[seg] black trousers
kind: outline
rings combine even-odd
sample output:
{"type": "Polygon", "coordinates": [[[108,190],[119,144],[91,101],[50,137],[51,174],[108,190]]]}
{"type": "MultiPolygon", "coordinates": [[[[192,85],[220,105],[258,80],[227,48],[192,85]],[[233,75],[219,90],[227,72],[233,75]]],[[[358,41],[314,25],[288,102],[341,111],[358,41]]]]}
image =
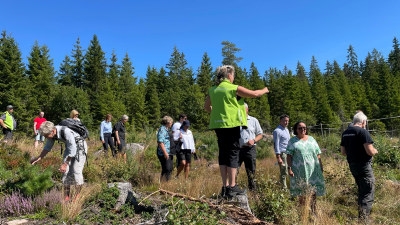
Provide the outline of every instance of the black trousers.
{"type": "Polygon", "coordinates": [[[108,150],[108,146],[110,146],[112,153],[113,156],[115,156],[116,151],[113,138],[112,139],[111,133],[103,133],[104,140],[103,147],[105,152],[109,151],[108,150]]]}
{"type": "Polygon", "coordinates": [[[256,146],[251,146],[253,147],[248,147],[242,148],[240,149],[239,158],[239,166],[240,168],[243,162],[244,162],[245,167],[248,179],[248,187],[250,190],[254,190],[255,188],[255,183],[254,179],[256,167],[256,146]]]}
{"type": "Polygon", "coordinates": [[[366,163],[349,163],[350,170],[353,176],[358,187],[358,197],[359,215],[360,217],[369,215],[372,208],[372,205],[374,201],[375,183],[375,179],[371,164],[371,161],[366,163]]]}
{"type": "Polygon", "coordinates": [[[165,178],[166,181],[170,180],[172,171],[173,169],[173,156],[171,155],[170,154],[168,159],[165,159],[164,154],[163,156],[157,155],[161,165],[162,170],[161,173],[161,179],[165,178]]]}

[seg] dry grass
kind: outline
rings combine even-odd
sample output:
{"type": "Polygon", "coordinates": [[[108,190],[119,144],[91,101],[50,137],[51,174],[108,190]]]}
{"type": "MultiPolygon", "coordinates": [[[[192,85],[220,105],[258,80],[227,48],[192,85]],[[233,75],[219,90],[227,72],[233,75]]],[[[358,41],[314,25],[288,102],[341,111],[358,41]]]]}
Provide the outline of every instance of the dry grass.
{"type": "MultiPolygon", "coordinates": [[[[293,201],[294,210],[292,221],[298,222],[286,224],[319,224],[323,225],[338,224],[358,224],[357,217],[357,189],[345,158],[334,154],[328,157],[323,155],[324,171],[326,186],[326,196],[317,197],[317,206],[315,215],[310,215],[309,207],[298,205],[297,201],[293,201]]],[[[163,189],[197,198],[217,196],[221,189],[221,181],[219,168],[216,162],[207,162],[203,160],[192,160],[189,178],[185,180],[183,172],[178,179],[174,179],[176,172],[176,168],[174,168],[171,181],[166,183],[160,183],[160,169],[156,167],[159,163],[155,155],[156,140],[151,139],[149,145],[145,152],[130,159],[134,163],[138,163],[145,170],[149,171],[150,181],[133,186],[140,192],[153,192],[159,189],[163,189]],[[154,156],[153,161],[149,162],[149,155],[154,156]]],[[[85,167],[84,172],[89,184],[82,189],[81,194],[74,202],[63,204],[61,218],[70,221],[78,215],[81,211],[83,203],[88,196],[100,190],[100,185],[96,182],[105,182],[104,171],[114,168],[120,164],[119,160],[110,159],[100,156],[96,158],[92,155],[101,148],[101,144],[98,139],[88,141],[89,149],[89,167],[85,167]]],[[[376,176],[377,181],[376,196],[371,216],[372,224],[400,224],[400,199],[400,183],[384,180],[385,178],[376,176]]],[[[274,157],[257,161],[256,178],[264,178],[279,181],[279,168],[274,157]]],[[[29,153],[32,157],[38,155],[42,148],[34,149],[34,141],[31,137],[19,140],[16,144],[18,148],[29,153]]],[[[237,181],[241,187],[247,188],[247,175],[242,164],[237,181]]],[[[61,162],[59,151],[60,147],[56,144],[52,150],[58,152],[49,157],[49,163],[53,164],[61,162]]],[[[252,193],[249,192],[249,200],[252,201],[252,193]]],[[[43,159],[43,164],[48,165],[43,159]]],[[[374,171],[380,168],[374,167],[374,171]]],[[[174,166],[176,160],[174,157],[174,166]]]]}
{"type": "Polygon", "coordinates": [[[159,182],[159,173],[155,175],[156,177],[156,182],[158,182],[158,187],[169,191],[181,193],[185,195],[191,196],[196,198],[200,198],[205,196],[210,197],[208,196],[218,195],[221,189],[222,182],[220,176],[219,167],[214,164],[209,164],[203,160],[192,160],[191,167],[191,171],[189,172],[189,176],[187,180],[184,178],[184,174],[180,174],[178,178],[175,179],[176,173],[176,167],[173,172],[171,182],[159,182]]]}
{"type": "Polygon", "coordinates": [[[87,185],[83,186],[80,192],[78,194],[72,187],[71,192],[71,197],[70,201],[64,202],[62,204],[62,208],[60,218],[64,221],[71,221],[77,217],[80,213],[82,209],[83,204],[84,204],[86,199],[87,199],[91,196],[96,194],[97,193],[101,190],[101,185],[97,184],[90,184],[92,185],[87,185]]]}

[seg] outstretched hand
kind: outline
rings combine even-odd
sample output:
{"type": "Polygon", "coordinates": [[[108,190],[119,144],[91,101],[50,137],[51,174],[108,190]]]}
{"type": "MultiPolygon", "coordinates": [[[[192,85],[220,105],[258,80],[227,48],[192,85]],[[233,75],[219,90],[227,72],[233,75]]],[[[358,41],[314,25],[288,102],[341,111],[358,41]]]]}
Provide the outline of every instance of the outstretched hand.
{"type": "Polygon", "coordinates": [[[31,159],[30,162],[33,166],[35,164],[42,159],[41,158],[41,157],[38,157],[31,159]]]}

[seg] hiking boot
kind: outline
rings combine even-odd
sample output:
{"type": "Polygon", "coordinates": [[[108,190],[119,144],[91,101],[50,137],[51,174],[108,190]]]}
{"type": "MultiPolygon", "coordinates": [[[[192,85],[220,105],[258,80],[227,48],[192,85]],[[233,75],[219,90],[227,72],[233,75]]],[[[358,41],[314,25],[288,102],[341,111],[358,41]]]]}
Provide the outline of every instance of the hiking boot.
{"type": "Polygon", "coordinates": [[[236,185],[232,187],[227,187],[226,194],[226,196],[231,198],[236,196],[237,195],[244,195],[245,193],[245,191],[239,188],[238,185],[236,185]]]}
{"type": "Polygon", "coordinates": [[[219,195],[219,196],[224,198],[226,195],[227,187],[223,186],[221,189],[221,191],[219,195]]]}

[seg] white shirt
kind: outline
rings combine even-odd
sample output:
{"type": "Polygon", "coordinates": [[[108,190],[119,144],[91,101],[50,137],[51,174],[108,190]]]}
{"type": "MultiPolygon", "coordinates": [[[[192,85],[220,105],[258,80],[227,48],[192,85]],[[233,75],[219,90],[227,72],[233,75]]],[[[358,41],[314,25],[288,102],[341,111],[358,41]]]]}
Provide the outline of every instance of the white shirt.
{"type": "Polygon", "coordinates": [[[174,141],[178,141],[180,136],[180,131],[181,123],[178,121],[174,123],[171,129],[172,129],[174,141]]]}
{"type": "Polygon", "coordinates": [[[182,136],[181,141],[182,142],[181,149],[190,149],[193,154],[195,151],[195,145],[193,136],[191,131],[189,129],[185,132],[183,129],[179,131],[182,136]]]}

